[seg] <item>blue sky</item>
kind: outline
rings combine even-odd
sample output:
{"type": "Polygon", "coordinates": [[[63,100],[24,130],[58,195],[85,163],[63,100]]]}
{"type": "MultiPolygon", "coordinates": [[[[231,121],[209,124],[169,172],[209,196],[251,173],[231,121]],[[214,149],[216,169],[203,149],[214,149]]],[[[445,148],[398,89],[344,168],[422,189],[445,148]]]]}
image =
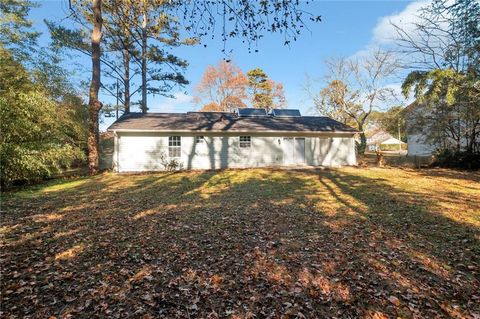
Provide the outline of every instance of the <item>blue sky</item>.
{"type": "MultiPolygon", "coordinates": [[[[289,108],[299,108],[303,114],[310,114],[314,112],[312,105],[302,87],[307,73],[312,78],[322,79],[325,71],[324,60],[330,57],[352,56],[370,47],[387,43],[390,30],[387,22],[400,18],[409,19],[424,1],[416,1],[316,1],[306,6],[307,10],[322,17],[322,22],[309,24],[310,31],[305,31],[296,42],[292,42],[290,47],[283,46],[282,36],[275,34],[267,34],[257,45],[258,52],[248,53],[248,49],[240,40],[232,39],[228,41],[227,48],[234,51],[229,57],[245,72],[256,67],[263,68],[272,80],[283,83],[289,108]]],[[[150,112],[184,112],[198,109],[198,106],[191,102],[194,87],[198,82],[207,65],[214,65],[226,56],[221,52],[223,45],[218,37],[213,40],[204,41],[206,48],[202,45],[175,49],[173,53],[187,60],[190,64],[185,74],[191,84],[180,92],[176,92],[177,99],[167,99],[159,97],[149,97],[150,112]]],[[[49,36],[42,19],[60,21],[66,17],[67,0],[57,1],[39,1],[41,7],[31,10],[31,17],[36,28],[42,32],[41,45],[49,44],[49,36]]],[[[89,59],[79,58],[76,62],[89,66],[89,59]]],[[[87,80],[89,76],[88,71],[78,76],[87,80]]],[[[103,102],[112,102],[111,98],[103,95],[103,102]]],[[[112,119],[105,119],[102,129],[106,127],[112,119]]]]}

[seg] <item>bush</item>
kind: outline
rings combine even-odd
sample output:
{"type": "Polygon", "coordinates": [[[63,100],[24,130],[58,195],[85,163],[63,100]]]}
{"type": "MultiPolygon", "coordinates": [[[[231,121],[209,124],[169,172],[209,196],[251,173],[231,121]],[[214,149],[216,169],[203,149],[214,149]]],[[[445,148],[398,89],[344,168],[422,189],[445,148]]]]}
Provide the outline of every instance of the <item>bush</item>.
{"type": "Polygon", "coordinates": [[[160,159],[161,163],[164,168],[164,170],[169,171],[183,170],[183,163],[180,161],[176,159],[171,159],[167,157],[165,153],[162,152],[160,155],[160,159]]]}
{"type": "Polygon", "coordinates": [[[39,91],[32,91],[27,93],[11,94],[0,97],[0,116],[1,122],[0,126],[2,133],[0,147],[0,177],[2,189],[7,187],[15,182],[27,182],[36,181],[60,172],[63,168],[68,167],[76,160],[83,160],[85,156],[81,149],[70,142],[69,137],[65,132],[68,127],[63,119],[64,114],[57,104],[39,91]],[[7,97],[16,97],[10,99],[7,97]]]}
{"type": "Polygon", "coordinates": [[[69,93],[61,96],[54,95],[45,87],[44,83],[34,83],[31,79],[31,72],[26,69],[14,59],[11,53],[0,46],[0,181],[0,185],[3,190],[13,184],[39,180],[57,173],[76,162],[85,160],[84,148],[86,144],[87,131],[84,119],[86,114],[81,99],[69,93]]]}
{"type": "Polygon", "coordinates": [[[172,159],[163,163],[165,170],[170,171],[182,170],[183,168],[183,163],[182,163],[176,159],[172,159]]]}
{"type": "Polygon", "coordinates": [[[432,166],[444,167],[449,168],[472,169],[480,169],[480,153],[474,153],[453,151],[449,149],[443,149],[438,151],[437,151],[434,162],[433,162],[432,166]]]}

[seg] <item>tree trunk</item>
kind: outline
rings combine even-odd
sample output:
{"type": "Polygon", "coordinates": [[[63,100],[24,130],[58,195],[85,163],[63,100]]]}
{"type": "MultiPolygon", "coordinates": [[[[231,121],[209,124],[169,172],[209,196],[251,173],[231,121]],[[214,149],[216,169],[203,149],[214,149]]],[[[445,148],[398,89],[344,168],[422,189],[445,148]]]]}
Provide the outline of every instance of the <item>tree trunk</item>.
{"type": "Polygon", "coordinates": [[[93,29],[91,37],[92,55],[92,78],[89,91],[89,105],[88,110],[89,115],[88,132],[88,165],[90,174],[97,174],[99,165],[98,142],[99,112],[102,107],[102,103],[99,101],[98,96],[101,80],[101,67],[100,62],[101,50],[100,45],[102,34],[102,13],[101,8],[102,4],[102,0],[92,0],[93,20],[93,29]]]}
{"type": "Polygon", "coordinates": [[[472,124],[472,128],[468,131],[470,131],[469,135],[467,132],[466,137],[466,146],[467,144],[466,152],[472,154],[475,152],[476,133],[475,124],[472,124]]]}
{"type": "Polygon", "coordinates": [[[360,135],[360,142],[358,150],[359,154],[363,154],[365,153],[366,145],[366,137],[364,132],[361,132],[360,135]]]}
{"type": "Polygon", "coordinates": [[[142,34],[142,65],[141,69],[142,77],[142,106],[141,104],[142,113],[147,113],[148,108],[147,107],[147,34],[146,30],[147,24],[147,19],[146,14],[145,12],[143,17],[142,34]]]}
{"type": "Polygon", "coordinates": [[[363,130],[363,125],[364,124],[358,123],[358,129],[361,133],[360,134],[360,142],[358,148],[358,152],[359,154],[363,154],[365,153],[366,145],[366,139],[367,141],[365,134],[363,130]]]}
{"type": "Polygon", "coordinates": [[[124,73],[124,80],[123,78],[124,86],[124,112],[129,114],[130,110],[130,58],[130,54],[127,48],[123,50],[124,73]]]}

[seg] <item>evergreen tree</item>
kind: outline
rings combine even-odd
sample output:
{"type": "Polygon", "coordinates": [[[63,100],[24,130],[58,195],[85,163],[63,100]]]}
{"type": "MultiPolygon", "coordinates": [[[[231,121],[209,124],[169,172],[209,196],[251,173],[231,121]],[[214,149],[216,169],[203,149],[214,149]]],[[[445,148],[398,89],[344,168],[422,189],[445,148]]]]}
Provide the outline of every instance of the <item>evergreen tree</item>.
{"type": "Polygon", "coordinates": [[[275,108],[283,108],[286,102],[283,90],[283,85],[280,83],[276,83],[272,80],[268,78],[267,74],[260,68],[256,68],[247,72],[248,82],[248,86],[249,92],[251,96],[252,106],[255,108],[264,108],[268,110],[275,108]]]}
{"type": "Polygon", "coordinates": [[[31,0],[2,0],[0,3],[0,46],[9,49],[18,58],[22,60],[27,60],[35,50],[39,33],[31,29],[32,25],[32,21],[28,19],[28,15],[31,9],[39,5],[31,0]]]}
{"type": "Polygon", "coordinates": [[[247,72],[248,82],[248,86],[251,93],[252,99],[252,103],[253,107],[258,108],[263,108],[268,109],[272,108],[273,101],[272,94],[273,89],[270,83],[266,74],[261,68],[256,68],[247,72]]]}
{"type": "MultiPolygon", "coordinates": [[[[188,65],[186,61],[170,53],[169,50],[174,47],[194,44],[196,40],[188,38],[181,39],[178,30],[178,22],[168,16],[158,14],[153,8],[154,2],[113,1],[104,1],[103,10],[103,48],[100,58],[104,79],[101,83],[101,89],[112,96],[117,97],[117,82],[121,86],[119,93],[119,100],[124,106],[124,111],[129,113],[131,106],[135,103],[144,111],[148,110],[147,99],[147,94],[160,95],[171,97],[171,92],[175,85],[183,86],[189,83],[184,77],[183,72],[188,65]],[[139,103],[132,102],[133,98],[140,93],[139,103]]],[[[89,56],[91,55],[89,40],[90,30],[84,27],[88,24],[88,18],[90,13],[88,4],[81,1],[75,1],[74,13],[71,17],[79,28],[69,28],[50,21],[47,24],[57,47],[68,48],[89,56]]]]}

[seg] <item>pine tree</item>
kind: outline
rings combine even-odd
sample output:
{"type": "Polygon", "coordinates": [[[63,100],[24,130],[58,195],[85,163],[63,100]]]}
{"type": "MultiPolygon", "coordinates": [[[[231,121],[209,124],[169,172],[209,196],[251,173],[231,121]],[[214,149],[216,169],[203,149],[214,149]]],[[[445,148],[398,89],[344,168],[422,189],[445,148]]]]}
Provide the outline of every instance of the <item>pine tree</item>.
{"type": "Polygon", "coordinates": [[[247,72],[248,80],[248,85],[252,98],[252,104],[254,108],[260,108],[271,109],[273,104],[272,91],[273,91],[272,82],[268,81],[268,77],[264,71],[260,68],[256,68],[247,72]]]}
{"type": "Polygon", "coordinates": [[[273,80],[269,79],[266,73],[260,68],[256,68],[247,72],[248,82],[248,87],[251,98],[252,106],[255,108],[264,108],[268,110],[275,108],[283,108],[286,103],[285,97],[283,89],[283,84],[279,82],[275,83],[273,80]]]}

